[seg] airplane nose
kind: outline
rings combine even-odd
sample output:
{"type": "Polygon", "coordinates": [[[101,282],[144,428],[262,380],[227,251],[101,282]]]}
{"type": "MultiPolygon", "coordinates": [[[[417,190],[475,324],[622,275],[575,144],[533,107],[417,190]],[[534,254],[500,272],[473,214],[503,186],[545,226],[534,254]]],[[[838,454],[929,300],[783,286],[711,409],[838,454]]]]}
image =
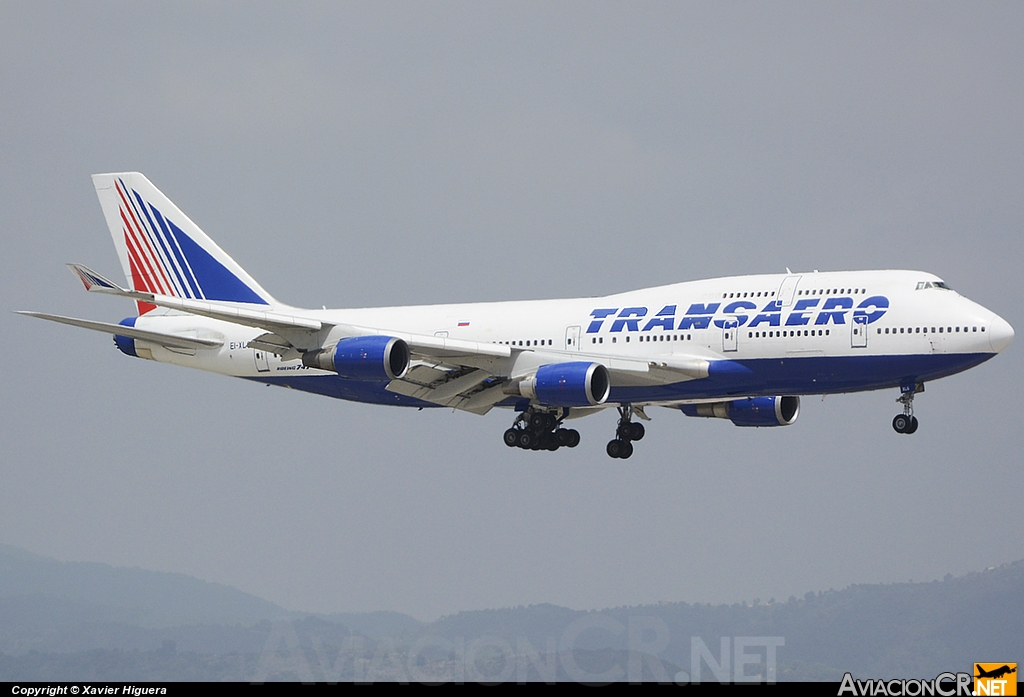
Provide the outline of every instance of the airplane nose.
{"type": "Polygon", "coordinates": [[[993,320],[989,328],[989,341],[992,348],[996,353],[1001,352],[1011,344],[1014,338],[1015,334],[1013,329],[1010,324],[1000,317],[996,316],[993,320]]]}

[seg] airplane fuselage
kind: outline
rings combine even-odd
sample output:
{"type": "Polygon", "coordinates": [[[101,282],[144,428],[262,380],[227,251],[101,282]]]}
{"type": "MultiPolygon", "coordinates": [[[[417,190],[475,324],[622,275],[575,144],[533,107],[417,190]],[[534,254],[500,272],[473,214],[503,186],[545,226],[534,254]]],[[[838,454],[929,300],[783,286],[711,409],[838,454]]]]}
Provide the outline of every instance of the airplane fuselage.
{"type": "MultiPolygon", "coordinates": [[[[661,385],[612,386],[608,403],[650,404],[758,395],[797,395],[851,392],[909,385],[954,374],[987,360],[1003,348],[1013,330],[996,314],[951,290],[933,285],[942,282],[932,274],[913,271],[861,271],[741,276],[687,282],[592,298],[326,310],[292,310],[334,325],[352,325],[511,346],[541,357],[557,361],[612,357],[656,362],[675,355],[702,356],[716,366],[707,380],[689,380],[661,385]]],[[[383,384],[349,380],[248,346],[262,331],[197,316],[149,314],[139,317],[135,326],[223,339],[219,349],[183,351],[137,341],[139,355],[152,359],[356,401],[423,407],[438,405],[386,391],[383,384]]],[[[509,374],[515,375],[514,358],[510,358],[509,374]]]]}

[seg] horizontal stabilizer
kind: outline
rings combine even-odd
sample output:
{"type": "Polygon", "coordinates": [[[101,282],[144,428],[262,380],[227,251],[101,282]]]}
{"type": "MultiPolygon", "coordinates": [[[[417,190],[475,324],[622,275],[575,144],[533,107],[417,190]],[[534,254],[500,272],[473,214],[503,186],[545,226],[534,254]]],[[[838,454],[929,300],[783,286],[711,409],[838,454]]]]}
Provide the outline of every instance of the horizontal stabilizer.
{"type": "Polygon", "coordinates": [[[144,330],[118,324],[80,319],[31,311],[17,311],[17,314],[29,316],[69,325],[126,337],[174,348],[191,349],[214,348],[223,345],[222,341],[210,338],[185,337],[161,332],[144,330]]]}
{"type": "MultiPolygon", "coordinates": [[[[317,332],[326,325],[315,319],[300,317],[258,309],[266,306],[243,303],[197,300],[168,296],[145,291],[136,291],[123,288],[82,264],[68,264],[69,268],[78,276],[89,291],[117,295],[157,306],[246,326],[278,332],[297,330],[301,332],[317,332]]],[[[292,341],[302,348],[312,348],[303,341],[292,341]]]]}

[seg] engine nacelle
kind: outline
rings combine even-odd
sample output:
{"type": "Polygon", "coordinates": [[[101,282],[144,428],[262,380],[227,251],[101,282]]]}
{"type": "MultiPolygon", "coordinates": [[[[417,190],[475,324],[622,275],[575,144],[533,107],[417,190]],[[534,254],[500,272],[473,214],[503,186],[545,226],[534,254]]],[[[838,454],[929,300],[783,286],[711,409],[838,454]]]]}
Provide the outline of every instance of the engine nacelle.
{"type": "MultiPolygon", "coordinates": [[[[113,339],[116,346],[120,351],[126,355],[133,357],[139,357],[136,348],[134,338],[118,335],[114,335],[113,339]]],[[[130,317],[122,320],[117,324],[128,327],[134,327],[137,317],[130,317]]]]}
{"type": "Polygon", "coordinates": [[[536,401],[545,406],[570,407],[596,406],[603,403],[608,397],[610,390],[610,381],[607,369],[601,364],[589,362],[566,362],[541,366],[534,374],[520,381],[518,386],[520,394],[536,401]]]}
{"type": "Polygon", "coordinates": [[[736,426],[747,427],[765,427],[790,425],[796,421],[799,413],[800,399],[796,396],[777,396],[740,399],[726,402],[680,405],[681,411],[688,416],[730,419],[736,426]]]}
{"type": "Polygon", "coordinates": [[[303,364],[309,367],[336,372],[342,378],[360,381],[384,381],[402,378],[407,373],[410,362],[410,351],[407,343],[402,339],[386,336],[372,335],[341,339],[334,347],[304,353],[302,357],[303,364]]]}

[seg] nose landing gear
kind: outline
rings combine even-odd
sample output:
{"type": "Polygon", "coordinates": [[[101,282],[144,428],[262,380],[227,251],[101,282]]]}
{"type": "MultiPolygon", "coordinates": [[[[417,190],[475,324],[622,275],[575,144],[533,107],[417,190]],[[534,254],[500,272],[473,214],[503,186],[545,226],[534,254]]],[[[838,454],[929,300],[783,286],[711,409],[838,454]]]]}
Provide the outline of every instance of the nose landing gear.
{"type": "Polygon", "coordinates": [[[618,407],[620,418],[616,431],[617,438],[607,443],[606,452],[611,458],[628,459],[633,453],[632,441],[639,441],[645,436],[645,429],[642,423],[631,421],[632,414],[637,413],[644,417],[641,408],[634,408],[631,404],[618,407]]]}
{"type": "Polygon", "coordinates": [[[913,403],[915,394],[924,391],[924,383],[915,383],[912,387],[906,388],[900,388],[903,390],[901,395],[896,401],[903,405],[904,412],[894,417],[892,423],[893,428],[897,433],[904,434],[913,434],[918,428],[918,420],[913,414],[913,403]]]}
{"type": "Polygon", "coordinates": [[[531,450],[545,450],[554,451],[563,446],[572,448],[577,446],[580,441],[580,433],[574,429],[565,429],[560,427],[565,415],[559,415],[549,412],[529,410],[520,414],[516,419],[512,427],[506,430],[503,435],[503,440],[507,446],[531,450]]]}

